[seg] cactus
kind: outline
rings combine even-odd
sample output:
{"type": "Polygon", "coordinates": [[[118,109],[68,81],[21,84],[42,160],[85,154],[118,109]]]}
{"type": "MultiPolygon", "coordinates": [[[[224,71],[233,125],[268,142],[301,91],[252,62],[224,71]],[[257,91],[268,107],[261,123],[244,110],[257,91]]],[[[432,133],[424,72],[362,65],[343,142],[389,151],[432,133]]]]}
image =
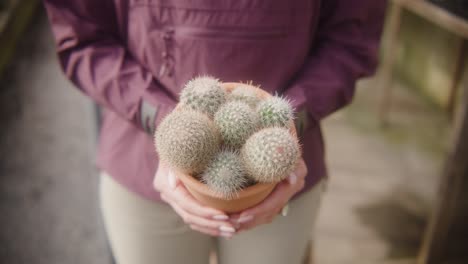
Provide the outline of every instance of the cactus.
{"type": "Polygon", "coordinates": [[[201,172],[218,151],[220,144],[220,137],[215,125],[206,115],[189,109],[179,109],[169,114],[158,126],[155,137],[155,145],[161,159],[170,165],[188,174],[197,173],[201,172]]]}
{"type": "Polygon", "coordinates": [[[258,118],[256,112],[251,109],[246,103],[238,101],[233,101],[225,104],[215,113],[214,121],[220,132],[225,146],[236,149],[241,147],[244,144],[248,137],[256,131],[258,127],[258,118]]]}
{"type": "Polygon", "coordinates": [[[241,101],[247,103],[250,107],[255,108],[258,103],[260,99],[257,95],[256,91],[250,87],[245,85],[240,85],[233,89],[231,93],[228,96],[228,100],[231,101],[241,101]]]}
{"type": "Polygon", "coordinates": [[[180,97],[180,101],[182,105],[188,106],[194,110],[199,111],[206,114],[210,117],[213,117],[214,114],[218,109],[226,100],[227,95],[226,91],[222,87],[220,82],[216,79],[209,77],[200,77],[189,81],[185,86],[181,93],[180,97]]]}
{"type": "Polygon", "coordinates": [[[155,145],[161,161],[165,162],[172,167],[192,176],[202,182],[224,199],[233,199],[240,190],[256,183],[278,182],[284,179],[295,167],[300,156],[300,148],[297,140],[286,127],[290,125],[293,115],[293,110],[288,101],[278,96],[268,98],[263,100],[257,96],[257,92],[247,85],[239,85],[231,93],[227,93],[218,80],[210,77],[202,77],[191,80],[187,83],[180,95],[180,103],[177,109],[163,119],[159,125],[155,134],[155,145]]]}
{"type": "Polygon", "coordinates": [[[260,102],[257,108],[257,111],[259,115],[262,126],[263,127],[281,126],[285,127],[289,125],[289,123],[293,118],[293,111],[292,107],[288,101],[278,96],[273,96],[260,102]]]}
{"type": "Polygon", "coordinates": [[[252,135],[246,142],[242,149],[241,155],[244,166],[250,176],[258,182],[278,182],[284,179],[293,171],[300,156],[300,149],[296,138],[289,132],[287,128],[275,127],[263,129],[252,135]]]}
{"type": "Polygon", "coordinates": [[[223,199],[231,199],[235,197],[239,191],[243,188],[250,182],[246,175],[238,152],[227,150],[222,150],[215,156],[201,176],[203,182],[205,183],[223,199]]]}

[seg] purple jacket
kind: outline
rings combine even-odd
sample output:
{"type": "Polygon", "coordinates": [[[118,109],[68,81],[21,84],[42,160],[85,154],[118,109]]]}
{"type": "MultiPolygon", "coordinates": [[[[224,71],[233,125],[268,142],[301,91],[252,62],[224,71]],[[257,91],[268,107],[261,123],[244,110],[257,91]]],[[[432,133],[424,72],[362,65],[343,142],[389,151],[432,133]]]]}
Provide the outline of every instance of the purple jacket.
{"type": "Polygon", "coordinates": [[[225,82],[250,81],[268,91],[283,94],[293,100],[297,110],[304,110],[308,117],[308,123],[300,139],[309,173],[306,179],[306,191],[326,174],[323,142],[319,124],[321,119],[350,102],[357,79],[370,74],[375,70],[378,47],[386,2],[382,0],[294,0],[290,1],[268,0],[44,0],[55,38],[60,63],[65,73],[79,89],[105,108],[105,112],[99,141],[98,165],[130,190],[148,199],[159,200],[159,195],[153,188],[152,181],[159,162],[150,132],[175,105],[181,88],[189,79],[201,75],[215,76],[225,82]]]}

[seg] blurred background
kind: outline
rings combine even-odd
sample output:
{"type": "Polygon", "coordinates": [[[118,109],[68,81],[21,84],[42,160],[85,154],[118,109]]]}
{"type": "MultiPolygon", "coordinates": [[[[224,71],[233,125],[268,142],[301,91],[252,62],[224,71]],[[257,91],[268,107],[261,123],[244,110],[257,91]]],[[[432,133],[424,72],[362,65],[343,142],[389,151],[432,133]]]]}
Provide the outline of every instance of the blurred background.
{"type": "MultiPolygon", "coordinates": [[[[324,197],[316,230],[316,239],[313,252],[316,264],[361,263],[390,264],[428,263],[468,263],[468,141],[468,120],[464,98],[468,90],[468,44],[468,0],[389,0],[378,73],[373,77],[359,82],[354,103],[349,107],[332,115],[323,122],[330,176],[327,192],[324,197]]],[[[101,263],[112,263],[101,221],[97,200],[98,179],[94,159],[98,124],[95,105],[75,89],[64,77],[57,64],[51,33],[40,0],[0,0],[0,263],[101,263]]]]}

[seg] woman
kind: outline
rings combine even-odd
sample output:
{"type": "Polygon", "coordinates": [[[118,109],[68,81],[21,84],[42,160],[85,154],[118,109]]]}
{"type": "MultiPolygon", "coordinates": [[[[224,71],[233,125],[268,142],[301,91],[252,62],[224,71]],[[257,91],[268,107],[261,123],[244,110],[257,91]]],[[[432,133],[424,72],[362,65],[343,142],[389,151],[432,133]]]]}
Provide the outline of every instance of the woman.
{"type": "Polygon", "coordinates": [[[118,263],[206,263],[212,246],[216,246],[220,263],[300,263],[309,241],[310,228],[315,219],[326,172],[323,143],[319,124],[323,118],[350,102],[357,78],[373,73],[376,66],[376,56],[384,14],[385,1],[367,0],[298,0],[290,1],[268,0],[192,0],[44,0],[54,34],[61,66],[66,74],[80,90],[103,106],[105,110],[99,145],[98,164],[101,170],[101,205],[105,224],[113,252],[118,263]],[[152,133],[165,115],[173,109],[183,84],[198,75],[212,75],[224,81],[251,81],[269,92],[278,92],[293,100],[296,110],[301,113],[300,138],[304,153],[297,169],[260,204],[235,215],[229,215],[198,203],[168,169],[164,164],[159,164],[153,145],[152,133]],[[284,217],[276,217],[284,209],[289,200],[289,214],[284,217]],[[233,238],[228,240],[219,237],[233,238]]]}

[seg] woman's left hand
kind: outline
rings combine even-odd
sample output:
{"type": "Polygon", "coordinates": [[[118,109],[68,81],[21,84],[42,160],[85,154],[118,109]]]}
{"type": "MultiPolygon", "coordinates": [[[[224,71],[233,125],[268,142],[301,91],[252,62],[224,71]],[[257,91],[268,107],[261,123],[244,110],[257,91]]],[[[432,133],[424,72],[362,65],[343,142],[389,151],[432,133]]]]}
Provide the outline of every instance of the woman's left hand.
{"type": "Polygon", "coordinates": [[[305,177],[307,174],[307,168],[303,159],[301,157],[294,172],[290,174],[288,178],[279,183],[267,198],[259,204],[246,210],[231,216],[230,218],[232,222],[236,227],[237,232],[236,233],[253,228],[259,225],[271,223],[276,216],[281,212],[283,208],[293,196],[303,188],[305,183],[305,177]]]}

